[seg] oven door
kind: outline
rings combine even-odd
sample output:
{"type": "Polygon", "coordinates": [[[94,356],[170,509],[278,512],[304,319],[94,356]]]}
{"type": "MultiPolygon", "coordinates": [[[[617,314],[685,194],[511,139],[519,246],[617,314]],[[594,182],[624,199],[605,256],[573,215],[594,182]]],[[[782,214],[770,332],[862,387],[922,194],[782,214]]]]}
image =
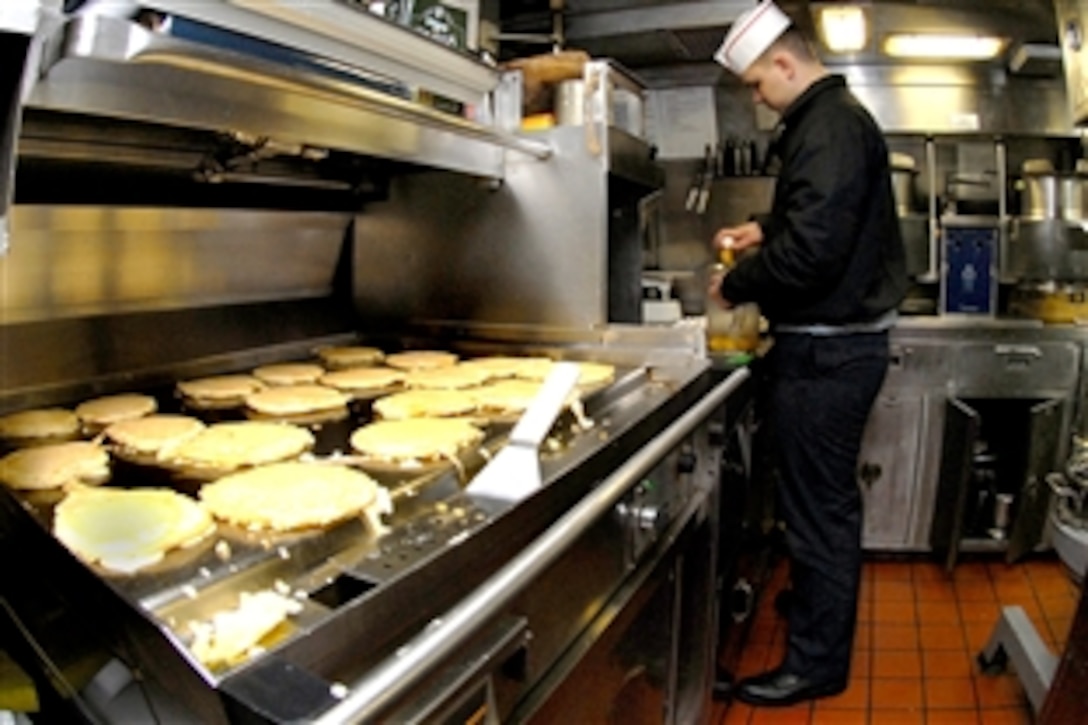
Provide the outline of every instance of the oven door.
{"type": "Polygon", "coordinates": [[[665,553],[647,562],[591,623],[513,714],[512,719],[538,723],[571,722],[614,723],[618,725],[701,722],[707,718],[712,680],[716,613],[714,591],[715,572],[716,522],[714,516],[693,516],[665,553]]]}

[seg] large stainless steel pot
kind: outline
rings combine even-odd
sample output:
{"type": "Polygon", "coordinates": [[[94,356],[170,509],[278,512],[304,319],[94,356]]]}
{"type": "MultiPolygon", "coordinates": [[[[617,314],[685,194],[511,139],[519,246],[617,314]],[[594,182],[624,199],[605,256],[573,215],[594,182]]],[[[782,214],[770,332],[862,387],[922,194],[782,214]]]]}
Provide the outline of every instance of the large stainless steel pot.
{"type": "Polygon", "coordinates": [[[889,157],[891,178],[898,217],[903,217],[911,213],[914,207],[915,195],[915,178],[917,174],[913,158],[905,154],[892,153],[889,157]]]}
{"type": "Polygon", "coordinates": [[[1088,177],[1079,173],[1067,174],[1053,173],[1025,173],[1017,185],[1021,195],[1021,217],[1028,219],[1059,219],[1078,222],[1084,220],[1088,204],[1085,200],[1085,194],[1088,189],[1088,177]]]}
{"type": "Polygon", "coordinates": [[[586,118],[586,88],[584,79],[570,79],[560,82],[556,88],[555,107],[556,122],[560,125],[582,125],[586,118]]]}
{"type": "Polygon", "coordinates": [[[914,180],[917,172],[909,169],[898,169],[892,168],[891,173],[892,183],[897,213],[900,217],[908,215],[914,206],[914,180]]]}

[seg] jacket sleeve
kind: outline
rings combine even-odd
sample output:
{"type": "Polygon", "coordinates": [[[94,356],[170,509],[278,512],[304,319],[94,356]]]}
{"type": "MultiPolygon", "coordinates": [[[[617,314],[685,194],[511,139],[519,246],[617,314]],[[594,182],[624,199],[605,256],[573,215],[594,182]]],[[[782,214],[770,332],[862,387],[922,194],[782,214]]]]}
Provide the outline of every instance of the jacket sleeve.
{"type": "Polygon", "coordinates": [[[818,299],[836,284],[847,267],[858,236],[863,209],[875,173],[854,118],[840,117],[833,119],[815,119],[785,165],[788,175],[776,193],[785,196],[775,202],[776,213],[764,226],[764,240],[759,253],[743,259],[723,281],[721,294],[731,302],[773,302],[777,307],[786,301],[801,303],[818,299]]]}

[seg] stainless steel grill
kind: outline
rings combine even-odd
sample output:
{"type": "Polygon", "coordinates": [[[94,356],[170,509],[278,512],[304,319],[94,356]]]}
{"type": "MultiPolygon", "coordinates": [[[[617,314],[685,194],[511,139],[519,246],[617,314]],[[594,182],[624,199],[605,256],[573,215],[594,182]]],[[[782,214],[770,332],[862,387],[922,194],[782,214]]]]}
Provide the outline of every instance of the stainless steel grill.
{"type": "MultiPolygon", "coordinates": [[[[19,659],[85,717],[94,720],[300,721],[318,718],[417,721],[569,719],[581,697],[570,684],[601,669],[615,685],[597,692],[592,705],[608,709],[630,677],[645,677],[670,722],[696,721],[707,702],[712,663],[720,408],[744,372],[704,399],[713,382],[698,329],[638,326],[643,219],[639,201],[661,181],[645,142],[599,123],[590,146],[584,128],[560,128],[532,140],[509,133],[519,124],[516,79],[334,0],[309,3],[303,16],[291,2],[159,2],[153,7],[90,2],[74,17],[41,0],[15,0],[25,21],[0,30],[29,40],[17,53],[28,73],[0,63],[5,118],[3,139],[16,139],[16,154],[0,153],[0,215],[12,232],[0,302],[0,412],[74,403],[111,392],[152,392],[164,411],[176,410],[175,381],[311,357],[314,346],[359,341],[387,349],[449,348],[464,355],[525,354],[612,363],[619,375],[587,400],[588,431],[561,417],[541,463],[543,487],[523,499],[503,502],[467,493],[464,482],[485,464],[484,453],[470,453],[462,466],[375,475],[391,492],[394,509],[380,532],[358,520],[303,534],[259,536],[220,524],[215,537],[134,576],[115,576],[78,561],[49,531],[56,496],[0,492],[0,543],[22,556],[4,558],[0,589],[19,659]],[[191,656],[189,623],[235,605],[240,592],[271,588],[296,595],[303,609],[248,659],[228,670],[211,672],[191,656]],[[454,101],[460,116],[413,102],[437,94],[454,101]],[[19,159],[11,208],[9,174],[19,159]]],[[[361,402],[348,420],[318,429],[316,456],[345,452],[347,435],[371,415],[361,402]]],[[[111,486],[169,485],[193,495],[197,484],[118,463],[111,486]]],[[[490,424],[484,449],[498,450],[512,421],[490,424]]]]}
{"type": "MultiPolygon", "coordinates": [[[[495,572],[680,413],[695,402],[706,389],[705,363],[696,360],[684,367],[619,366],[615,381],[586,400],[586,413],[595,427],[582,431],[570,415],[561,418],[553,431],[559,443],[541,458],[546,487],[525,501],[510,504],[465,494],[462,484],[485,464],[479,451],[466,457],[464,475],[450,464],[422,473],[375,473],[392,494],[394,509],[385,532],[373,532],[358,518],[319,532],[261,536],[220,523],[216,535],[191,549],[174,552],[147,572],[129,576],[112,575],[76,561],[49,533],[54,495],[3,493],[5,527],[16,532],[11,543],[34,553],[19,569],[28,578],[49,570],[61,597],[101,602],[94,615],[113,639],[107,646],[145,679],[172,694],[188,689],[184,705],[200,718],[229,719],[233,708],[272,709],[265,714],[275,720],[292,720],[299,694],[323,682],[326,693],[309,716],[336,702],[329,688],[363,678],[368,671],[495,572]],[[304,606],[268,650],[225,672],[210,672],[192,657],[190,624],[237,605],[239,593],[264,589],[292,592],[304,606]],[[251,691],[263,688],[271,667],[284,696],[269,703],[251,691]],[[224,556],[220,541],[228,542],[230,556],[224,556]]],[[[539,584],[535,597],[572,599],[553,603],[568,616],[542,611],[531,599],[509,608],[508,616],[529,618],[535,632],[531,673],[502,706],[511,709],[547,670],[593,609],[600,606],[646,558],[662,533],[691,515],[690,506],[704,494],[708,481],[691,482],[694,465],[677,462],[678,450],[660,452],[659,489],[645,488],[629,495],[584,543],[598,560],[589,579],[580,569],[586,562],[564,564],[565,586],[539,584]]],[[[351,419],[318,428],[316,456],[344,453],[348,434],[370,417],[368,403],[355,404],[351,419]]],[[[119,464],[111,486],[166,484],[193,492],[193,485],[140,467],[119,464]]],[[[496,451],[511,426],[509,421],[490,426],[483,449],[496,451]]],[[[168,411],[179,403],[159,389],[161,408],[168,411]]],[[[713,460],[703,459],[700,471],[713,466],[713,460]]],[[[31,632],[43,623],[25,622],[31,632]]],[[[685,456],[695,453],[689,441],[685,456]]]]}

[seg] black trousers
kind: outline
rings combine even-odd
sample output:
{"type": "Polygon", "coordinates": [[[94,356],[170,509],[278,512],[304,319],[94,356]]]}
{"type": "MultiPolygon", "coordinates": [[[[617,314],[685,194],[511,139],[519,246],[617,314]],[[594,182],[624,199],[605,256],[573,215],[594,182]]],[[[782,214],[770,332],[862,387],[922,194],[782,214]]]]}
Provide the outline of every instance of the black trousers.
{"type": "Polygon", "coordinates": [[[865,424],[888,367],[888,333],[825,336],[778,334],[769,358],[770,385],[769,420],[779,477],[778,499],[791,561],[792,598],[788,618],[787,654],[782,665],[785,670],[821,681],[848,678],[857,613],[857,599],[860,580],[862,500],[855,473],[865,424]]]}

